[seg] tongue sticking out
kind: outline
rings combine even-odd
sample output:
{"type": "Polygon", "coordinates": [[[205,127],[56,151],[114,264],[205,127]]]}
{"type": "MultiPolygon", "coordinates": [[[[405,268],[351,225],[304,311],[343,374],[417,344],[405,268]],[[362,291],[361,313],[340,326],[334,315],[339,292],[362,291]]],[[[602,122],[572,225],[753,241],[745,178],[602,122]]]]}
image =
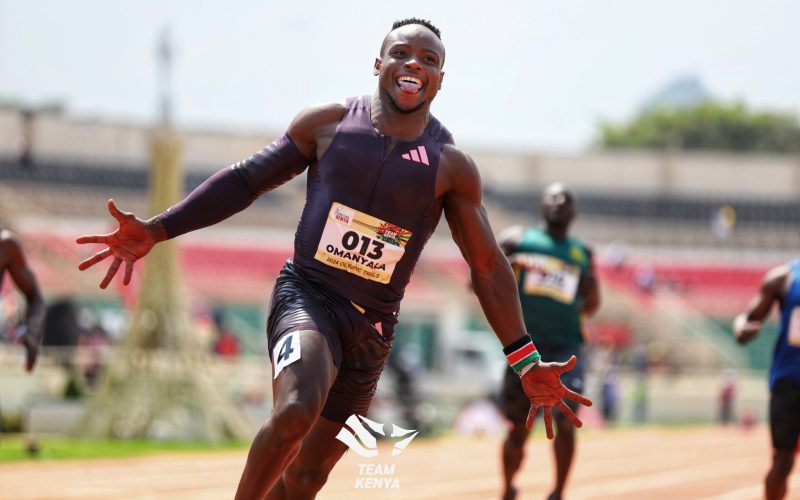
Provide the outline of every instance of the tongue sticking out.
{"type": "Polygon", "coordinates": [[[418,92],[421,86],[419,83],[411,81],[405,80],[401,80],[398,82],[400,86],[402,91],[409,93],[414,93],[418,92]]]}

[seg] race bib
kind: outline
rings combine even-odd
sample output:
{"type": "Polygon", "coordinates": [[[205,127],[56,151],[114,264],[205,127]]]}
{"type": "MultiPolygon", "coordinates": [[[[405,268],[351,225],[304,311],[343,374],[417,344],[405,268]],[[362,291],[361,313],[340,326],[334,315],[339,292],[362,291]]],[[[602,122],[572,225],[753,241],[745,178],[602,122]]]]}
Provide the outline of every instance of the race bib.
{"type": "Polygon", "coordinates": [[[348,272],[362,278],[385,284],[390,282],[396,264],[404,255],[405,247],[411,236],[409,231],[338,203],[333,202],[314,258],[325,264],[348,272]]]}
{"type": "Polygon", "coordinates": [[[301,351],[299,331],[294,331],[284,336],[278,343],[273,350],[274,378],[275,380],[279,373],[287,366],[297,361],[301,358],[301,351]]]}
{"type": "Polygon", "coordinates": [[[790,316],[788,329],[787,336],[787,343],[792,346],[796,347],[800,347],[800,306],[794,307],[790,316]]]}
{"type": "Polygon", "coordinates": [[[563,303],[570,304],[574,302],[576,296],[580,275],[580,267],[550,256],[535,254],[524,254],[516,257],[515,262],[525,269],[523,288],[524,293],[529,295],[546,296],[563,303]]]}

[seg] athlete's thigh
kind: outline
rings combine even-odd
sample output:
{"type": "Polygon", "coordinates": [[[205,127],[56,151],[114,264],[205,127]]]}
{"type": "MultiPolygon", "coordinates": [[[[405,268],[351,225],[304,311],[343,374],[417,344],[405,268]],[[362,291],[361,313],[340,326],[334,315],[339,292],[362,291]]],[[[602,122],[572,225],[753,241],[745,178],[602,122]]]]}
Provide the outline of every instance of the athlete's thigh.
{"type": "Polygon", "coordinates": [[[342,332],[342,359],[337,377],[329,393],[321,415],[332,421],[343,423],[353,415],[366,416],[372,400],[375,394],[380,376],[387,361],[393,340],[393,325],[382,323],[380,329],[370,322],[365,315],[349,305],[345,305],[339,312],[339,325],[342,332]]]}
{"type": "Polygon", "coordinates": [[[800,385],[785,379],[776,381],[772,389],[770,400],[770,426],[773,448],[777,450],[795,450],[800,436],[800,385]]]}
{"type": "Polygon", "coordinates": [[[328,475],[334,466],[341,458],[348,447],[336,438],[337,435],[344,425],[323,417],[319,417],[312,430],[303,441],[300,452],[288,469],[289,474],[302,474],[306,473],[321,474],[324,478],[328,475]]]}
{"type": "Polygon", "coordinates": [[[305,407],[318,413],[327,399],[328,393],[338,373],[329,345],[323,334],[316,330],[306,330],[288,332],[280,338],[274,349],[272,368],[273,406],[277,409],[287,405],[300,403],[305,407]]]}
{"type": "Polygon", "coordinates": [[[289,276],[279,280],[274,289],[267,326],[268,353],[272,364],[274,406],[279,409],[281,405],[301,402],[315,411],[321,409],[337,373],[337,360],[341,358],[341,349],[337,333],[321,297],[315,296],[301,280],[289,276]]]}

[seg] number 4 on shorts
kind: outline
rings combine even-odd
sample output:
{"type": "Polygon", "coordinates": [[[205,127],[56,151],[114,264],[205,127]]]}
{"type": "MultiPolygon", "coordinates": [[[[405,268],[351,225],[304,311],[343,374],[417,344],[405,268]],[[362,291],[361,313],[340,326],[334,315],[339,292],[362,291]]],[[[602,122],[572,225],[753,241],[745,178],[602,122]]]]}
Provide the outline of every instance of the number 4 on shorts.
{"type": "Polygon", "coordinates": [[[281,338],[273,350],[274,378],[276,378],[283,368],[300,359],[301,355],[299,332],[295,331],[288,334],[281,338]]]}

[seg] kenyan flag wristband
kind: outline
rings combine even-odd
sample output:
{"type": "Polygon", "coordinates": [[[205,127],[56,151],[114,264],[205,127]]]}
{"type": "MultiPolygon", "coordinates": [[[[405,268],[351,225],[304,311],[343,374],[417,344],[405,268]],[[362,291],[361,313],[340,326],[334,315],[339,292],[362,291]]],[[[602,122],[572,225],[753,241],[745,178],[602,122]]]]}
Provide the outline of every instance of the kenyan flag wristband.
{"type": "Polygon", "coordinates": [[[503,349],[509,363],[514,371],[521,377],[530,369],[539,364],[541,357],[533,343],[529,335],[525,335],[503,349]]]}

